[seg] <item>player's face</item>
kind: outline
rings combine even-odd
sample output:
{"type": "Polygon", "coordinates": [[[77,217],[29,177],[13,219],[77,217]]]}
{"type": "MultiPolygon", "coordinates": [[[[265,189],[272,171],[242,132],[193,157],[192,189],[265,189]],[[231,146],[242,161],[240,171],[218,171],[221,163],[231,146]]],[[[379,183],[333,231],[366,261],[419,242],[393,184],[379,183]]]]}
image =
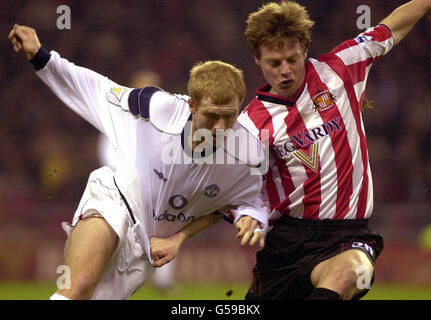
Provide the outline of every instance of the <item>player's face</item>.
{"type": "Polygon", "coordinates": [[[261,54],[259,58],[255,56],[255,61],[260,67],[263,73],[265,79],[271,87],[271,93],[288,98],[293,98],[304,81],[305,75],[305,64],[306,54],[299,42],[295,41],[293,43],[286,41],[282,48],[274,47],[270,47],[263,45],[260,49],[261,54]]]}
{"type": "Polygon", "coordinates": [[[192,127],[192,135],[196,130],[203,129],[208,130],[211,134],[213,139],[212,143],[216,146],[216,136],[217,130],[224,130],[231,129],[237,119],[240,109],[240,103],[238,99],[235,99],[235,101],[225,105],[218,105],[214,104],[211,98],[204,97],[198,106],[195,106],[192,101],[189,102],[190,110],[193,114],[192,127]]]}

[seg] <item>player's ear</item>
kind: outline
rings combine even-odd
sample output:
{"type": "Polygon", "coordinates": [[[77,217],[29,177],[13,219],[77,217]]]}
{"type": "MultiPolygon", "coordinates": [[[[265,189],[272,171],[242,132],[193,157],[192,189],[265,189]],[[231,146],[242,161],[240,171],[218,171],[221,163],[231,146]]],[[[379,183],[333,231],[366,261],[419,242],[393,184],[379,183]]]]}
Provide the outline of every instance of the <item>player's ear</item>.
{"type": "Polygon", "coordinates": [[[191,97],[188,99],[189,109],[192,114],[195,113],[196,109],[195,103],[194,102],[192,98],[191,97]]]}
{"type": "Polygon", "coordinates": [[[256,56],[254,56],[255,63],[259,66],[260,66],[260,57],[256,56]]]}

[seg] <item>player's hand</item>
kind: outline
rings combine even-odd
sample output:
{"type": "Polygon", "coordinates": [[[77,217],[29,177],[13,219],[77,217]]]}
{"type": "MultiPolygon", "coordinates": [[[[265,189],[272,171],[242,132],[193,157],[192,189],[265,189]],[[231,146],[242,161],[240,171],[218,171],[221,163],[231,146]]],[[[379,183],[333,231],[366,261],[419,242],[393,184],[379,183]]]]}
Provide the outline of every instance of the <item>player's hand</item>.
{"type": "Polygon", "coordinates": [[[15,52],[19,52],[23,51],[27,60],[31,60],[37,53],[41,47],[41,44],[34,29],[26,26],[15,24],[13,28],[10,32],[8,38],[12,45],[15,52]]]}
{"type": "Polygon", "coordinates": [[[150,241],[151,254],[154,261],[152,265],[155,267],[160,267],[169,262],[173,260],[177,254],[180,248],[181,244],[178,240],[176,234],[168,238],[164,238],[152,237],[150,241]]]}
{"type": "Polygon", "coordinates": [[[254,219],[249,216],[243,216],[238,220],[235,227],[239,230],[236,237],[241,239],[241,245],[244,245],[250,240],[249,244],[252,246],[259,240],[259,244],[263,249],[265,242],[265,235],[261,229],[258,221],[254,219]]]}

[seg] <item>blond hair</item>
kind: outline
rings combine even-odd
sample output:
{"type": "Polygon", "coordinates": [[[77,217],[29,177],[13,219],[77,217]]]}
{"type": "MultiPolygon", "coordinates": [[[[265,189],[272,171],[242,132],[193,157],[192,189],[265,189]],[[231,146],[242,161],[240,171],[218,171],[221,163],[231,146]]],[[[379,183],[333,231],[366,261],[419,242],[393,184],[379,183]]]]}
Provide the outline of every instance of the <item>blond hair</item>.
{"type": "Polygon", "coordinates": [[[203,97],[210,97],[214,104],[222,105],[232,102],[237,98],[241,104],[244,99],[246,87],[243,76],[243,72],[239,69],[229,64],[219,61],[198,62],[191,70],[188,85],[188,92],[193,101],[198,105],[203,97]]]}
{"type": "Polygon", "coordinates": [[[298,41],[306,52],[308,50],[311,42],[311,28],[314,24],[314,21],[311,21],[306,8],[293,1],[283,1],[279,3],[272,2],[264,5],[257,11],[249,15],[247,22],[247,27],[245,31],[245,35],[250,49],[253,55],[259,58],[261,45],[265,45],[271,47],[277,46],[280,48],[284,45],[285,41],[298,41]]]}

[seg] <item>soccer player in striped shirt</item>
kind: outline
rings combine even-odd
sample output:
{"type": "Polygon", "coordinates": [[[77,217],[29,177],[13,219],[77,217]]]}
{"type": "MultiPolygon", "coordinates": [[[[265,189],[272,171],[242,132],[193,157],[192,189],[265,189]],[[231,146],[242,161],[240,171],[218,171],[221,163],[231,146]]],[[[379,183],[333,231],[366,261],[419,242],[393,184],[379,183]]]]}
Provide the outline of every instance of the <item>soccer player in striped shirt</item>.
{"type": "Polygon", "coordinates": [[[260,68],[267,83],[257,90],[257,94],[237,120],[258,137],[265,131],[270,134],[266,143],[271,153],[270,166],[265,183],[265,196],[271,211],[269,219],[274,228],[267,234],[265,248],[257,253],[253,281],[245,299],[356,299],[365,295],[373,281],[375,260],[383,248],[383,238],[369,229],[367,225],[373,209],[373,187],[361,110],[367,78],[372,64],[391,50],[431,8],[431,0],[414,0],[398,8],[378,25],[367,30],[355,38],[345,41],[328,53],[315,59],[307,59],[307,52],[311,39],[310,30],[314,23],[309,17],[306,8],[292,1],[266,4],[257,11],[249,15],[245,35],[256,63],[260,68]]]}

